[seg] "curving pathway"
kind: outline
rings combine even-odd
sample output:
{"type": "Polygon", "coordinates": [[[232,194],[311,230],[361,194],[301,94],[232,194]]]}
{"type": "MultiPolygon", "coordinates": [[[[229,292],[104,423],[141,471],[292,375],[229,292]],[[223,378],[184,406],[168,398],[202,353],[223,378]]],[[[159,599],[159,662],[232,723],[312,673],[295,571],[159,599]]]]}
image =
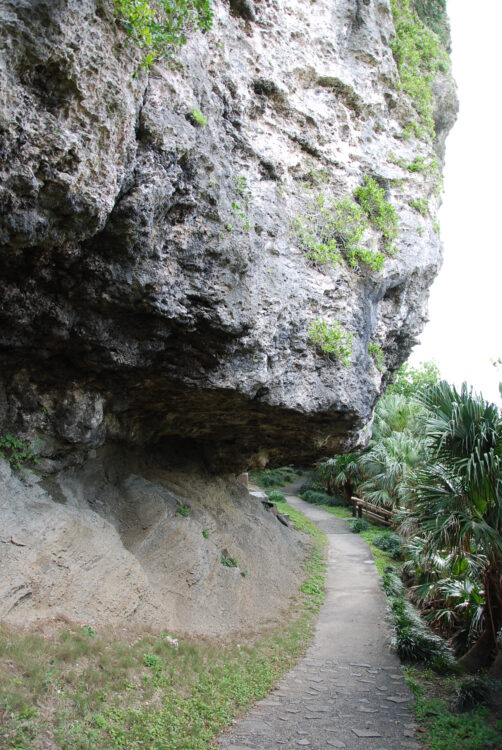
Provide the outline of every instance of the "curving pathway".
{"type": "Polygon", "coordinates": [[[411,695],[404,681],[399,660],[388,648],[388,624],[386,620],[386,601],[371,553],[365,541],[357,535],[351,533],[344,521],[291,495],[287,495],[288,502],[315,522],[327,536],[329,544],[325,602],[318,618],[314,640],[305,657],[281,682],[276,690],[263,700],[224,737],[219,750],[276,750],[280,748],[323,750],[342,748],[349,750],[418,750],[421,746],[414,737],[416,728],[410,709],[411,695]]]}

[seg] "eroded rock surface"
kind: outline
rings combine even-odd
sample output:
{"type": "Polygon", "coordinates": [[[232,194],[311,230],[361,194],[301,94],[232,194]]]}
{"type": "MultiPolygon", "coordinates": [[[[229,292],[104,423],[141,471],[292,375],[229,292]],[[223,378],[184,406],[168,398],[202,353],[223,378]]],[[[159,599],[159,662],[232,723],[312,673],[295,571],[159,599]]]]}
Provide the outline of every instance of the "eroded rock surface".
{"type": "MultiPolygon", "coordinates": [[[[43,470],[58,470],[108,441],[139,445],[181,440],[200,451],[213,469],[226,471],[268,462],[304,461],[361,444],[376,400],[391,371],[403,361],[424,323],[428,289],[440,265],[440,242],[434,228],[438,176],[406,169],[418,155],[430,161],[434,148],[401,136],[412,106],[398,90],[398,74],[389,44],[395,30],[388,0],[298,0],[271,2],[216,2],[212,33],[194,34],[180,55],[180,71],[159,63],[148,75],[139,70],[140,56],[114,18],[110,0],[5,0],[0,8],[1,168],[0,298],[1,422],[19,434],[39,438],[43,470]],[[291,227],[317,190],[348,198],[368,174],[384,186],[399,218],[398,252],[379,273],[360,268],[316,266],[307,257],[291,227]],[[338,322],[354,335],[351,367],[328,358],[309,343],[308,326],[316,317],[338,322]],[[370,340],[382,348],[386,361],[380,373],[367,350],[370,340]],[[425,197],[429,214],[423,217],[409,201],[425,197]],[[197,107],[207,118],[207,126],[199,126],[189,115],[197,107]]],[[[437,83],[436,150],[441,161],[445,136],[456,114],[452,84],[446,79],[437,83]]]]}
{"type": "Polygon", "coordinates": [[[169,629],[175,632],[223,638],[273,622],[290,607],[290,599],[297,591],[304,551],[300,535],[282,524],[234,478],[212,478],[194,464],[175,470],[122,450],[103,449],[82,468],[75,468],[41,481],[34,475],[15,476],[5,461],[0,461],[0,620],[12,624],[26,626],[41,620],[59,619],[99,626],[105,624],[138,628],[169,629]]]}

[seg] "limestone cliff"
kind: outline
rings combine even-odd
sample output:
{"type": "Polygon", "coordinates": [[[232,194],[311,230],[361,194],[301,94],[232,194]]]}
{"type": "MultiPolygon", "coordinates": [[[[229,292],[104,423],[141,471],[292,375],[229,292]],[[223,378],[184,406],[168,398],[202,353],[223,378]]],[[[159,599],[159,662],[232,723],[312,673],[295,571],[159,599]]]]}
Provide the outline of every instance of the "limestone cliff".
{"type": "MultiPolygon", "coordinates": [[[[42,469],[49,471],[86,458],[88,451],[110,442],[141,446],[188,446],[219,472],[268,462],[307,461],[363,442],[374,404],[391,372],[404,360],[424,323],[428,289],[440,265],[440,242],[435,224],[438,174],[447,133],[455,117],[456,103],[450,78],[441,73],[436,80],[435,140],[403,138],[403,127],[417,113],[402,89],[391,45],[395,32],[389,0],[216,1],[212,31],[193,34],[179,55],[178,68],[159,63],[147,73],[140,69],[141,55],[114,16],[112,0],[3,0],[0,7],[2,104],[0,110],[1,156],[0,311],[0,421],[4,428],[39,442],[42,469]],[[350,199],[369,175],[383,189],[399,220],[395,248],[378,271],[361,262],[315,263],[297,229],[299,219],[315,222],[314,201],[350,199]],[[349,367],[312,344],[308,328],[316,320],[339,324],[353,338],[349,367]],[[376,366],[367,344],[384,355],[376,366]],[[208,119],[205,125],[192,116],[196,108],[208,119]]],[[[363,241],[374,250],[382,245],[378,232],[368,224],[363,241]]]]}

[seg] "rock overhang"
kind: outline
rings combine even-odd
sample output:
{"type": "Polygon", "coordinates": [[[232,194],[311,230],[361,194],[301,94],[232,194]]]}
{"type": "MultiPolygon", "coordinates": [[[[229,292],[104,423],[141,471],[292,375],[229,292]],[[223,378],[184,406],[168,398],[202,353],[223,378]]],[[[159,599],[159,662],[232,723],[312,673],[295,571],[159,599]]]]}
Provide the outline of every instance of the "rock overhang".
{"type": "Polygon", "coordinates": [[[27,435],[37,435],[46,446],[47,461],[114,441],[150,446],[179,438],[202,452],[216,471],[287,461],[309,462],[325,454],[353,449],[366,441],[374,403],[393,370],[405,359],[424,323],[428,290],[441,262],[441,245],[434,226],[437,174],[408,171],[417,155],[428,163],[443,156],[444,137],[454,118],[453,86],[442,78],[436,101],[437,156],[432,145],[402,139],[402,118],[411,107],[397,90],[398,74],[389,44],[394,31],[388,2],[291,3],[256,7],[254,22],[231,13],[225,3],[217,2],[214,32],[193,37],[181,54],[181,71],[159,65],[148,75],[133,76],[140,59],[114,22],[108,3],[90,0],[79,7],[41,3],[36,13],[18,7],[5,26],[3,50],[7,57],[13,37],[23,41],[2,74],[12,93],[2,116],[3,139],[12,157],[5,166],[2,268],[2,374],[8,407],[4,421],[27,435]],[[349,199],[368,174],[382,185],[399,218],[398,251],[378,273],[341,263],[335,267],[311,263],[293,227],[320,193],[349,199]],[[316,319],[339,324],[354,337],[349,367],[312,345],[308,327],[316,319]],[[367,350],[370,342],[380,346],[385,364],[379,369],[367,350]],[[206,126],[196,126],[188,115],[197,106],[207,118],[206,126]],[[410,206],[410,199],[427,198],[427,217],[410,206]]]}

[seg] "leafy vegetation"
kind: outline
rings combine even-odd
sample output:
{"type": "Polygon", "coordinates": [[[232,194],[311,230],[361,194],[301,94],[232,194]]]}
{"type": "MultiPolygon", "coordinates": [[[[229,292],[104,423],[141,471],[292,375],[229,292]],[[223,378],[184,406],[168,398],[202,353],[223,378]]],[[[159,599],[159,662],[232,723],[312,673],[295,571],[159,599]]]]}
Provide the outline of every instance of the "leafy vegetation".
{"type": "MultiPolygon", "coordinates": [[[[391,550],[395,543],[396,555],[403,557],[403,576],[408,588],[408,598],[418,607],[435,632],[447,638],[466,668],[473,669],[488,665],[499,652],[502,629],[502,477],[502,420],[499,409],[472,392],[464,385],[459,391],[440,380],[437,368],[429,363],[417,369],[404,366],[377,406],[370,445],[362,453],[331,458],[320,466],[317,476],[329,492],[337,492],[348,500],[352,493],[362,494],[369,501],[394,511],[401,539],[386,534],[372,540],[374,547],[391,550]]],[[[404,654],[408,648],[406,637],[411,626],[409,606],[395,605],[395,614],[406,634],[398,649],[404,654]]],[[[425,658],[425,647],[422,643],[416,650],[425,658]]]]}
{"type": "Polygon", "coordinates": [[[234,568],[238,567],[238,559],[235,557],[231,557],[225,550],[221,555],[221,559],[220,561],[223,566],[230,568],[234,568]]]}
{"type": "Polygon", "coordinates": [[[340,499],[323,492],[310,489],[306,489],[299,493],[302,498],[306,501],[313,504],[323,505],[338,506],[343,507],[345,503],[340,499]]]}
{"type": "Polygon", "coordinates": [[[280,488],[295,481],[299,475],[298,471],[291,467],[279,467],[281,468],[269,469],[265,469],[259,472],[253,471],[249,474],[250,481],[263,488],[280,488]]]}
{"type": "Polygon", "coordinates": [[[387,200],[384,191],[372,177],[365,176],[362,185],[354,191],[354,199],[346,198],[336,199],[325,192],[318,192],[310,201],[306,214],[297,218],[293,223],[292,227],[296,237],[310,260],[320,265],[329,264],[335,267],[345,261],[351,268],[357,268],[361,265],[377,272],[383,268],[386,255],[393,255],[396,249],[391,245],[398,233],[398,222],[394,207],[387,200]],[[376,230],[383,242],[383,252],[365,247],[365,236],[369,228],[376,230]]]}
{"type": "Polygon", "coordinates": [[[184,517],[188,517],[190,514],[190,507],[186,504],[178,504],[176,510],[176,514],[184,517]]]}
{"type": "Polygon", "coordinates": [[[349,366],[351,362],[353,334],[348,332],[342,327],[340,323],[335,322],[331,325],[320,319],[316,319],[310,325],[308,329],[308,335],[310,340],[314,345],[318,346],[323,353],[331,356],[345,366],[349,366]]]}
{"type": "Polygon", "coordinates": [[[386,198],[385,190],[370,176],[365,176],[362,186],[358,187],[354,192],[354,198],[360,205],[371,225],[381,232],[386,244],[386,253],[393,254],[392,242],[397,237],[398,231],[398,220],[394,207],[386,198]]]}
{"type": "Polygon", "coordinates": [[[190,118],[194,124],[204,127],[207,125],[207,118],[199,109],[195,108],[190,112],[190,118]]]}
{"type": "Polygon", "coordinates": [[[188,34],[196,30],[209,31],[212,26],[213,13],[210,0],[114,0],[115,16],[133,42],[143,53],[142,67],[147,70],[159,59],[166,58],[172,63],[178,50],[186,43],[188,34]]]}
{"type": "Polygon", "coordinates": [[[428,200],[424,197],[416,199],[411,199],[408,204],[417,211],[424,217],[428,216],[429,211],[429,207],[428,200]]]}
{"type": "Polygon", "coordinates": [[[240,222],[242,230],[246,232],[251,228],[249,213],[251,205],[251,193],[248,188],[245,176],[241,175],[240,176],[234,175],[234,184],[236,192],[240,197],[240,201],[232,201],[232,210],[234,215],[240,222]]]}
{"type": "Polygon", "coordinates": [[[38,460],[32,446],[27,441],[23,441],[9,433],[0,436],[0,458],[8,460],[12,469],[21,472],[24,464],[36,464],[38,460]]]}
{"type": "Polygon", "coordinates": [[[383,351],[379,344],[374,342],[368,342],[368,353],[372,358],[376,368],[379,372],[383,372],[385,365],[385,356],[383,351]]]}
{"type": "Polygon", "coordinates": [[[459,703],[459,696],[470,694],[469,681],[473,678],[466,678],[453,674],[446,677],[427,668],[415,665],[404,668],[406,682],[415,696],[415,710],[416,718],[420,725],[425,746],[431,750],[482,750],[500,747],[502,742],[502,721],[496,719],[491,715],[487,704],[500,688],[500,684],[492,683],[491,689],[487,688],[485,678],[475,678],[485,683],[485,687],[480,691],[471,705],[462,707],[459,703]]]}
{"type": "Polygon", "coordinates": [[[370,524],[364,519],[360,519],[358,518],[351,521],[350,524],[351,531],[354,533],[359,533],[363,531],[367,531],[370,527],[370,524]]]}
{"type": "Polygon", "coordinates": [[[270,501],[275,503],[280,502],[285,502],[285,497],[283,493],[281,491],[277,490],[267,490],[267,495],[270,501]]]}
{"type": "Polygon", "coordinates": [[[440,38],[431,28],[432,24],[426,25],[422,19],[424,16],[428,17],[425,6],[421,17],[414,9],[414,5],[408,0],[391,0],[391,5],[396,33],[391,43],[391,47],[398,68],[402,89],[410,98],[417,113],[417,119],[406,124],[405,133],[414,134],[420,138],[434,138],[433,101],[433,84],[439,71],[445,72],[449,70],[449,58],[440,38]]]}

